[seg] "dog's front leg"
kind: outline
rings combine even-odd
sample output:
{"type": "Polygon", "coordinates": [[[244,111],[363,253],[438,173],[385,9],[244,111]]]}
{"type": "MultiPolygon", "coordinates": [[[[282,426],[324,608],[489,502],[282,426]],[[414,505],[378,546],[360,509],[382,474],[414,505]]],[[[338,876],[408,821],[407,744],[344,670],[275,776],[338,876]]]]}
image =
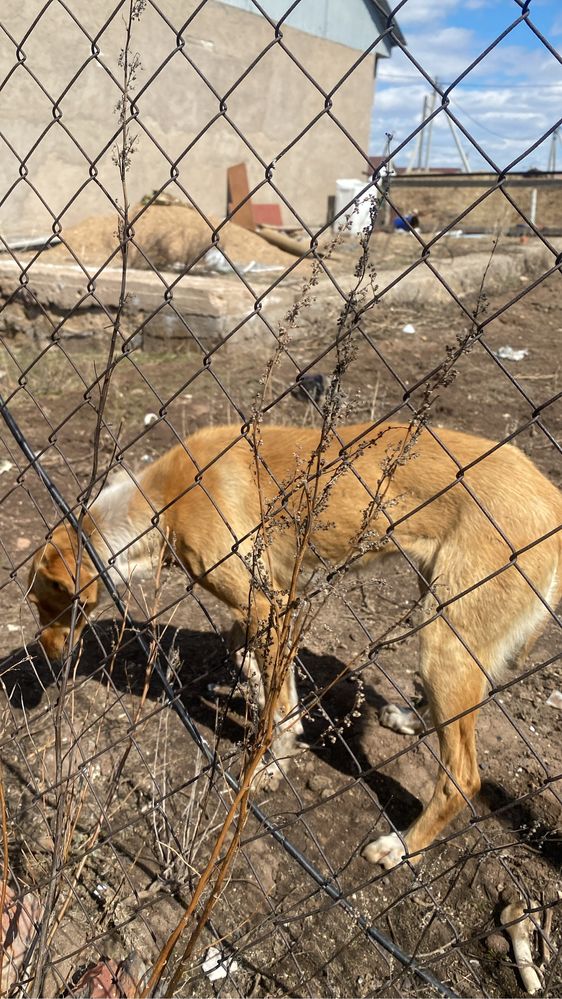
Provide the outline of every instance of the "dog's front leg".
{"type": "MultiPolygon", "coordinates": [[[[273,692],[274,703],[273,710],[274,732],[268,754],[269,758],[260,772],[260,784],[265,785],[270,789],[277,787],[283,775],[283,767],[291,757],[298,753],[300,746],[300,739],[303,734],[303,729],[294,674],[293,663],[286,667],[285,675],[278,692],[273,692]]],[[[268,710],[267,696],[264,710],[268,710]]],[[[268,688],[268,680],[266,680],[266,691],[268,688]]]]}
{"type": "Polygon", "coordinates": [[[268,754],[269,759],[260,772],[260,782],[273,788],[278,785],[282,776],[281,764],[299,751],[299,741],[303,733],[292,658],[292,650],[280,647],[276,622],[272,621],[269,602],[261,594],[256,600],[255,612],[246,629],[246,635],[253,644],[255,651],[251,660],[246,652],[246,671],[253,673],[250,682],[258,688],[263,699],[260,705],[263,720],[265,714],[270,713],[270,720],[273,724],[273,732],[268,754]]]}
{"type": "Polygon", "coordinates": [[[262,677],[262,672],[255,652],[249,647],[248,628],[244,621],[236,619],[233,624],[229,635],[228,646],[235,663],[239,680],[241,679],[247,686],[247,692],[250,696],[251,702],[256,705],[260,712],[265,708],[265,692],[262,677]]]}

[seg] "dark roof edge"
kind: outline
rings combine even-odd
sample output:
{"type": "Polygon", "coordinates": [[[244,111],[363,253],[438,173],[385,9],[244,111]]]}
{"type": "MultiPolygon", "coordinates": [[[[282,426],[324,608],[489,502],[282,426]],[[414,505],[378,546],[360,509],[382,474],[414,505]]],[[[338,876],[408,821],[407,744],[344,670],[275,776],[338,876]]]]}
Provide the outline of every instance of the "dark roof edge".
{"type": "MultiPolygon", "coordinates": [[[[398,42],[406,46],[406,41],[405,37],[401,31],[395,18],[393,18],[392,23],[393,32],[387,36],[390,47],[395,47],[398,42]]],[[[369,1],[386,23],[392,12],[392,9],[387,0],[369,0],[369,1]]]]}

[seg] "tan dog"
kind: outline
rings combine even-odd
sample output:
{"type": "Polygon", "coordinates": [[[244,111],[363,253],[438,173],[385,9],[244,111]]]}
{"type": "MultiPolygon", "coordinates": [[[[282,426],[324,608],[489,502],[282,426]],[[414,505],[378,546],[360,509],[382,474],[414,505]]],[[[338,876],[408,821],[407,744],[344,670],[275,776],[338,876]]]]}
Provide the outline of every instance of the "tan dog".
{"type": "MultiPolygon", "coordinates": [[[[518,449],[449,430],[438,430],[444,448],[424,429],[412,445],[408,428],[386,424],[373,430],[364,424],[339,429],[344,448],[333,439],[323,457],[330,468],[322,473],[314,529],[305,552],[302,579],[316,570],[329,571],[347,564],[360,566],[402,548],[430,586],[425,598],[426,625],[421,629],[421,672],[434,723],[438,728],[442,764],[430,802],[402,839],[395,834],[379,837],[364,850],[368,859],[390,868],[406,853],[422,851],[480,788],[475,741],[476,709],[491,679],[526,656],[560,597],[562,495],[518,449]]],[[[140,473],[137,486],[128,476],[101,491],[84,526],[102,557],[116,556],[114,573],[126,575],[169,544],[187,573],[231,608],[236,628],[253,640],[270,616],[271,603],[266,591],[289,592],[297,547],[297,521],[302,530],[302,507],[311,489],[303,490],[303,471],[320,439],[317,428],[262,427],[258,476],[253,448],[231,426],[200,430],[140,473]],[[270,579],[250,597],[252,546],[265,509],[272,525],[265,555],[270,579]],[[279,503],[279,485],[284,487],[285,505],[279,503]],[[157,528],[150,520],[161,511],[157,528]]],[[[75,641],[98,598],[99,582],[87,556],[76,579],[76,536],[63,525],[33,562],[29,596],[37,605],[42,626],[41,641],[50,658],[60,658],[68,638],[73,598],[85,609],[75,625],[75,641]]],[[[277,720],[280,735],[274,749],[293,752],[300,725],[295,724],[296,690],[290,673],[281,691],[277,720]]],[[[265,656],[257,651],[265,688],[268,684],[268,664],[275,660],[275,630],[265,656]]],[[[385,719],[394,725],[392,708],[385,719]]]]}

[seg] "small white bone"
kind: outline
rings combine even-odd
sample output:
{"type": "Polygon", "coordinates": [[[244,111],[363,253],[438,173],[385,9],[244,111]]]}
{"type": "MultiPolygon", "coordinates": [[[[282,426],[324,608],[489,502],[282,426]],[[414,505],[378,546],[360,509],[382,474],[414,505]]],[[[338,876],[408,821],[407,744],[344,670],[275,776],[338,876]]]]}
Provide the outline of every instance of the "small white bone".
{"type": "Polygon", "coordinates": [[[534,926],[528,916],[524,919],[525,910],[520,900],[507,904],[500,914],[500,920],[511,940],[514,957],[524,988],[528,994],[533,995],[540,991],[542,987],[541,980],[533,962],[530,941],[534,926]],[[513,925],[505,925],[510,922],[513,925]],[[512,920],[519,920],[517,923],[512,920]]]}

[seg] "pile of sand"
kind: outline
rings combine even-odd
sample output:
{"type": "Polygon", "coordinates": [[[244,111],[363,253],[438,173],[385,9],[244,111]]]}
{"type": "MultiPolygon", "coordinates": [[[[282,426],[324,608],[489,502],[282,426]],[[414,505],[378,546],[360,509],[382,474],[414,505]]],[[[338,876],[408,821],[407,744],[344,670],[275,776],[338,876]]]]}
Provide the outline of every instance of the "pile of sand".
{"type": "MultiPolygon", "coordinates": [[[[139,268],[175,269],[193,264],[212,244],[212,230],[195,209],[183,204],[155,204],[144,210],[139,203],[130,212],[131,220],[143,212],[134,225],[134,245],[130,243],[129,266],[139,268]]],[[[101,266],[118,247],[117,218],[115,214],[87,219],[78,225],[64,230],[61,236],[84,265],[101,266]]],[[[269,243],[258,235],[229,221],[220,232],[219,244],[235,265],[246,265],[254,261],[260,264],[289,266],[296,258],[269,243]]],[[[49,259],[67,260],[70,253],[63,244],[49,251],[49,259]]],[[[120,266],[121,257],[118,251],[112,262],[112,266],[120,266]]],[[[211,216],[211,225],[218,226],[219,220],[211,216]]]]}

